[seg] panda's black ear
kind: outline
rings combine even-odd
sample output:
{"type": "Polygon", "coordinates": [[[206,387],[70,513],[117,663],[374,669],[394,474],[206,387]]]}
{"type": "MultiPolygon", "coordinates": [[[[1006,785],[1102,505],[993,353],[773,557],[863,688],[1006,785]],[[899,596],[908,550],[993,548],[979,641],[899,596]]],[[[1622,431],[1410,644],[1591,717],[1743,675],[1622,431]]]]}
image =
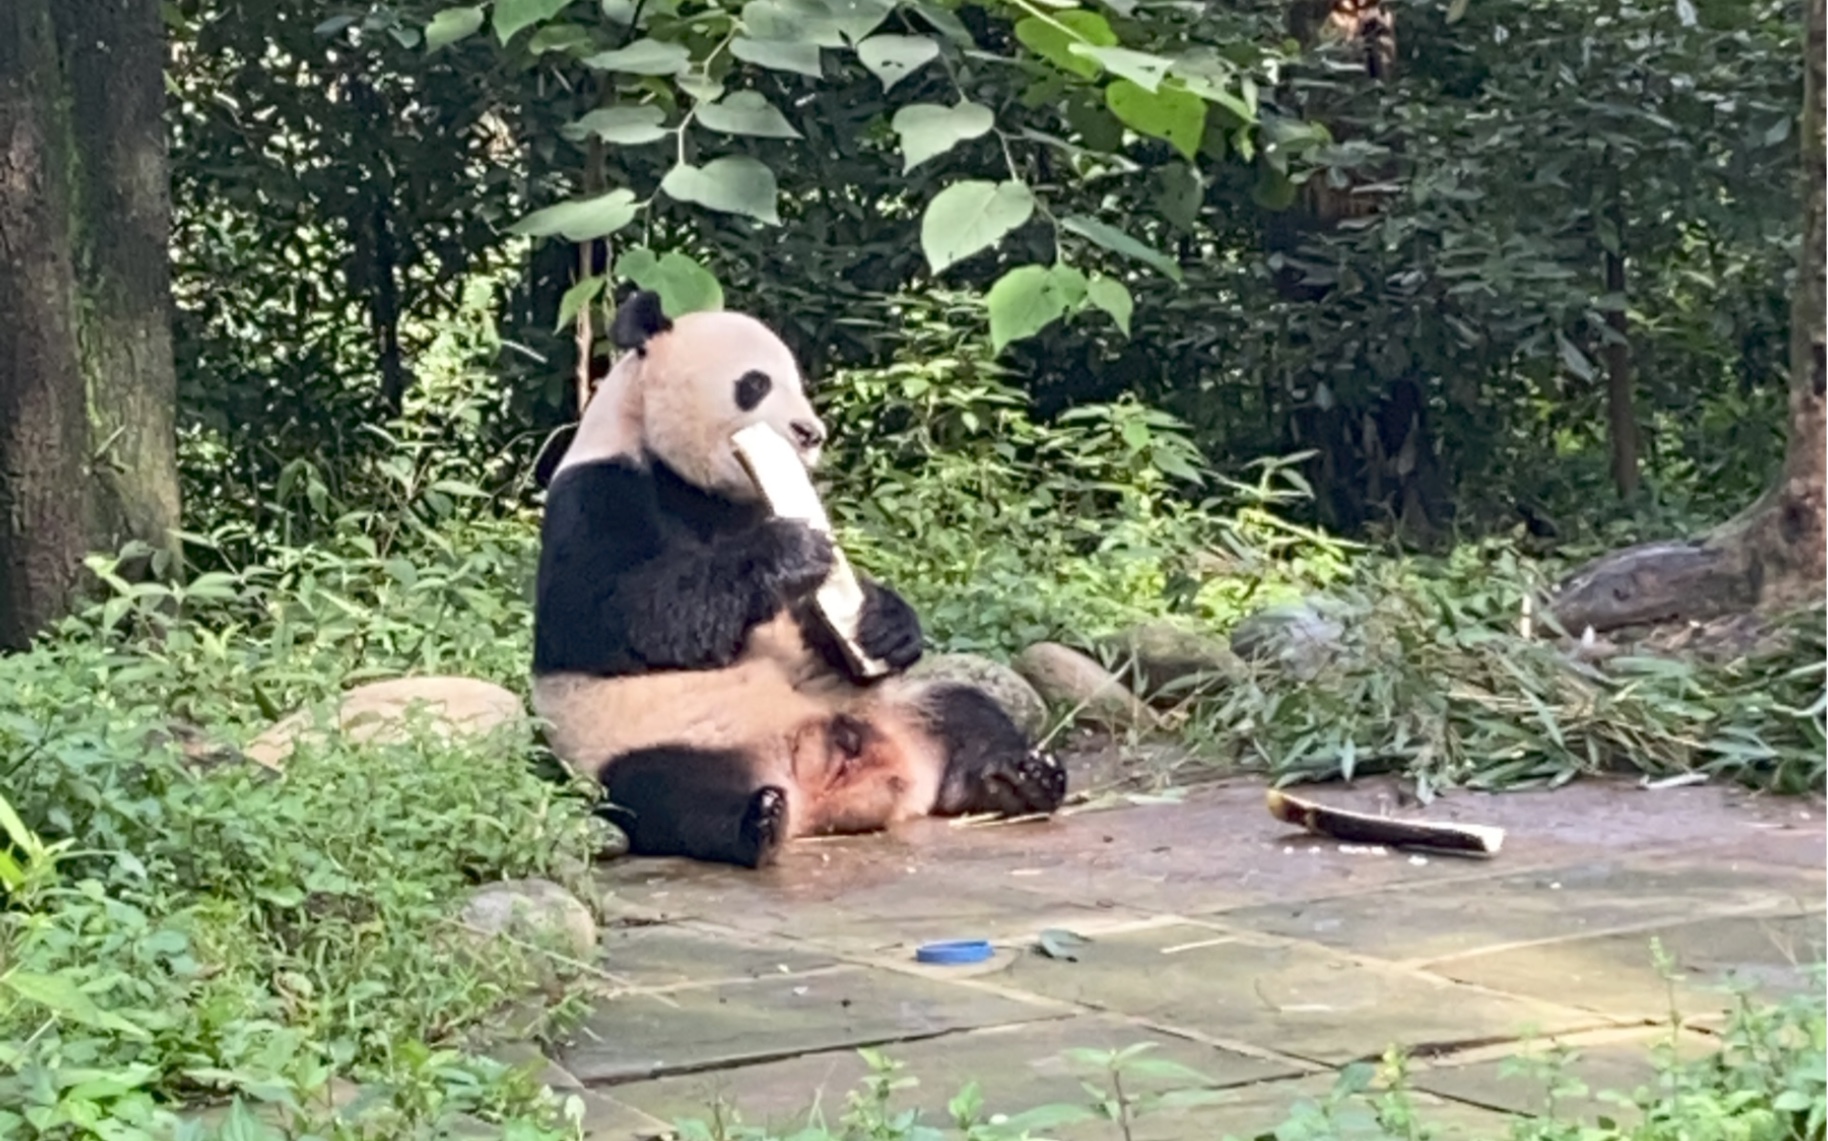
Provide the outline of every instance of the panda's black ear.
{"type": "Polygon", "coordinates": [[[641,289],[625,300],[618,309],[612,325],[611,337],[618,348],[640,350],[653,337],[670,330],[672,326],[664,311],[659,294],[641,289]]]}

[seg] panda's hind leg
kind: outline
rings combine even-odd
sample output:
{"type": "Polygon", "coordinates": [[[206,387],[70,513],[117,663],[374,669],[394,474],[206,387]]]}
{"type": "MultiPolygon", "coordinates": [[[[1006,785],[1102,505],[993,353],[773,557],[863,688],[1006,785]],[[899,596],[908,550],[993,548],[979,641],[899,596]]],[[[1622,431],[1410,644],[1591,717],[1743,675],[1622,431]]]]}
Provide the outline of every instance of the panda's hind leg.
{"type": "Polygon", "coordinates": [[[919,705],[947,760],[933,812],[945,816],[984,813],[1019,815],[1054,812],[1063,802],[1068,788],[1065,769],[1051,752],[1034,746],[999,704],[978,688],[960,684],[939,684],[918,696],[919,705]]]}
{"type": "Polygon", "coordinates": [[[789,799],[787,789],[760,779],[755,757],[738,750],[665,745],[638,749],[614,757],[599,773],[606,800],[601,812],[629,836],[631,854],[650,856],[670,855],[756,868],[773,862],[789,835],[789,799]]]}

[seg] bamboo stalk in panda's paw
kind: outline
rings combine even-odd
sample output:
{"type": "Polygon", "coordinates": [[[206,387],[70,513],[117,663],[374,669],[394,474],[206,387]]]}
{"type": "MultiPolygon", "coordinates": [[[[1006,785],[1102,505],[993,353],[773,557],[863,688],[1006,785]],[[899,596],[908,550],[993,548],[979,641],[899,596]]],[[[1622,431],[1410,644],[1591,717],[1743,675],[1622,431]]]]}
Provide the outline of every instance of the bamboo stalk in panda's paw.
{"type": "MultiPolygon", "coordinates": [[[[819,532],[832,537],[832,526],[808,474],[791,444],[765,423],[755,423],[731,437],[740,460],[775,515],[798,520],[819,532]]],[[[880,677],[891,671],[889,665],[866,654],[856,639],[864,601],[862,588],[846,556],[834,541],[832,569],[814,598],[817,608],[853,666],[862,677],[880,677]]]]}

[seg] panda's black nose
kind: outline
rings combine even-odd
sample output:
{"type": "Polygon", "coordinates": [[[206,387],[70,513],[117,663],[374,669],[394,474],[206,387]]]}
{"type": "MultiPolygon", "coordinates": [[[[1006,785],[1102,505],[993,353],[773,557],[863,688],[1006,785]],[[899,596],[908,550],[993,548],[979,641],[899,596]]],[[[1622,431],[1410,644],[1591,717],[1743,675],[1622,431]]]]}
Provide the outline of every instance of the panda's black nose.
{"type": "Polygon", "coordinates": [[[809,449],[822,444],[825,438],[825,429],[815,421],[797,420],[790,423],[790,430],[796,443],[803,449],[809,449]]]}

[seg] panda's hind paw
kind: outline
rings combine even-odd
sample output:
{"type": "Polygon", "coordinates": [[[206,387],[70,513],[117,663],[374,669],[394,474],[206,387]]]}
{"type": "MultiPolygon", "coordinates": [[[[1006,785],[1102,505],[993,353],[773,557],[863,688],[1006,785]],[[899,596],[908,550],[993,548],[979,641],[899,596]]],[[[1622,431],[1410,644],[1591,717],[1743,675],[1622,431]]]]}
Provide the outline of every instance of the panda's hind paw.
{"type": "Polygon", "coordinates": [[[787,837],[788,825],[787,812],[788,804],[785,792],[779,787],[770,785],[762,788],[753,794],[740,826],[742,844],[750,867],[761,867],[774,862],[787,837]]]}
{"type": "Polygon", "coordinates": [[[1067,789],[1066,769],[1052,752],[1037,747],[1016,758],[996,765],[983,774],[985,789],[996,810],[1005,815],[1023,815],[1054,812],[1064,801],[1067,789]]]}

